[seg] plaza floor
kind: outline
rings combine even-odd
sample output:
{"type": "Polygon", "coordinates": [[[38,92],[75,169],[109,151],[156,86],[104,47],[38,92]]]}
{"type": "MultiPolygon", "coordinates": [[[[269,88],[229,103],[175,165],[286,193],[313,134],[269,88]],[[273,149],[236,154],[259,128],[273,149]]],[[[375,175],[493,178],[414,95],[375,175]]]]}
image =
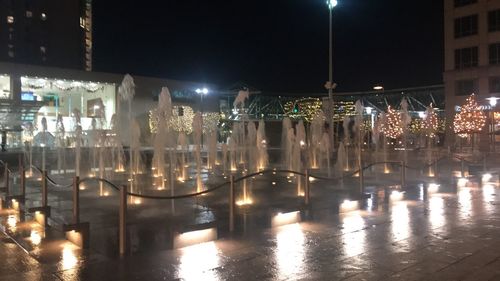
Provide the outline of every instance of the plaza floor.
{"type": "MultiPolygon", "coordinates": [[[[237,212],[236,231],[229,234],[226,223],[219,225],[219,240],[172,250],[165,247],[169,234],[163,229],[169,224],[175,223],[175,217],[170,217],[168,212],[152,211],[162,209],[171,210],[168,203],[150,203],[150,211],[144,211],[145,207],[135,206],[130,208],[129,235],[130,253],[122,257],[116,256],[116,224],[109,223],[117,221],[116,206],[107,201],[101,204],[89,203],[97,197],[89,197],[84,211],[92,222],[91,249],[83,250],[62,239],[45,239],[40,245],[27,250],[11,232],[34,240],[31,221],[9,222],[15,214],[11,209],[0,210],[4,233],[0,232],[0,280],[268,280],[500,280],[500,197],[497,174],[488,182],[481,183],[481,177],[470,177],[468,182],[457,182],[450,170],[443,170],[443,178],[423,178],[417,173],[409,175],[408,185],[401,189],[390,185],[398,180],[398,174],[381,178],[367,174],[367,192],[372,196],[359,202],[360,209],[339,212],[337,198],[339,193],[320,182],[312,183],[311,205],[306,207],[301,203],[302,199],[290,195],[294,188],[285,178],[279,183],[284,191],[271,191],[268,178],[256,179],[253,197],[269,199],[260,201],[258,206],[242,208],[237,212]],[[272,228],[270,221],[277,211],[299,210],[301,221],[272,228]],[[265,194],[261,194],[260,186],[268,188],[265,194]],[[161,221],[149,213],[161,214],[161,221]],[[395,195],[394,190],[405,191],[395,195]]],[[[221,202],[226,193],[175,206],[178,213],[187,214],[176,218],[183,221],[204,218],[210,220],[227,221],[221,202]]],[[[48,197],[56,215],[64,218],[66,213],[70,212],[69,195],[62,191],[48,197]]],[[[356,178],[344,183],[348,188],[356,189],[356,178]]],[[[28,191],[28,198],[38,196],[32,186],[28,191]]]]}

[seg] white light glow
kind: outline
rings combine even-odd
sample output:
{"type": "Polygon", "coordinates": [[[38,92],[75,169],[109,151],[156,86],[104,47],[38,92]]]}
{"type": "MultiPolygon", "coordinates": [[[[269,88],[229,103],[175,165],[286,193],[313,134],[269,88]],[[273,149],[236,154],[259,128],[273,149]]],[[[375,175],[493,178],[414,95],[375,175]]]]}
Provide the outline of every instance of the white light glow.
{"type": "Polygon", "coordinates": [[[66,270],[74,268],[78,263],[78,260],[74,252],[74,248],[77,248],[69,244],[65,245],[62,252],[62,258],[60,262],[61,271],[62,270],[66,270]]]}
{"type": "Polygon", "coordinates": [[[279,213],[275,216],[272,219],[271,223],[272,227],[282,226],[284,225],[296,223],[300,222],[300,213],[299,211],[295,211],[293,212],[283,213],[279,213]]]}
{"type": "Polygon", "coordinates": [[[356,210],[360,209],[359,208],[359,203],[358,201],[344,200],[342,204],[340,206],[340,211],[341,213],[348,212],[356,210]]]}
{"type": "Polygon", "coordinates": [[[437,193],[439,190],[440,185],[439,184],[431,183],[430,183],[427,190],[429,194],[430,193],[437,193]]]}
{"type": "Polygon", "coordinates": [[[178,278],[184,280],[219,280],[216,270],[211,270],[220,266],[220,259],[217,247],[214,242],[209,242],[182,248],[179,267],[178,278]]]}
{"type": "Polygon", "coordinates": [[[299,273],[304,271],[303,267],[306,266],[305,261],[305,248],[304,250],[305,239],[304,234],[299,224],[290,224],[292,225],[281,226],[276,237],[276,261],[279,273],[279,277],[277,279],[283,280],[288,279],[294,279],[297,275],[299,273]]]}
{"type": "Polygon", "coordinates": [[[36,230],[31,230],[30,236],[30,240],[31,242],[34,246],[38,246],[41,242],[42,238],[38,231],[36,230]]]}
{"type": "Polygon", "coordinates": [[[391,226],[391,230],[395,241],[403,240],[408,238],[410,234],[410,216],[408,206],[406,202],[399,202],[391,208],[391,219],[392,221],[391,226]]]}
{"type": "Polygon", "coordinates": [[[466,178],[459,178],[457,183],[458,187],[465,187],[467,185],[468,181],[468,179],[466,178]]]}
{"type": "Polygon", "coordinates": [[[357,212],[348,215],[342,218],[343,227],[342,232],[342,239],[344,251],[348,257],[359,255],[365,251],[366,241],[366,232],[362,229],[365,228],[365,222],[361,215],[357,212]]]}
{"type": "Polygon", "coordinates": [[[214,228],[210,228],[206,229],[198,230],[182,233],[177,235],[174,239],[174,248],[180,248],[202,243],[212,241],[217,239],[217,230],[214,228]]]}
{"type": "Polygon", "coordinates": [[[404,192],[394,190],[394,191],[391,192],[390,199],[392,201],[398,201],[403,200],[404,192]]]}
{"type": "Polygon", "coordinates": [[[445,222],[444,213],[444,199],[441,197],[433,197],[429,199],[429,212],[430,210],[429,218],[430,222],[433,227],[439,227],[443,226],[445,222]]]}
{"type": "Polygon", "coordinates": [[[490,181],[492,179],[492,175],[489,173],[485,173],[487,174],[483,174],[482,177],[482,183],[486,183],[490,181]]]}

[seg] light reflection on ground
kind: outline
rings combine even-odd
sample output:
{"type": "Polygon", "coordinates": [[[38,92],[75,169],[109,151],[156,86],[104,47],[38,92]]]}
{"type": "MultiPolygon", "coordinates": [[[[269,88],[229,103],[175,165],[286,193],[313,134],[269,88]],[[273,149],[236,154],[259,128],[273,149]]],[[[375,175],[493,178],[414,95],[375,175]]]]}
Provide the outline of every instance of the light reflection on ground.
{"type": "Polygon", "coordinates": [[[219,255],[218,250],[214,242],[205,242],[207,243],[198,244],[180,249],[180,263],[178,269],[179,278],[183,280],[219,280],[219,279],[215,271],[209,270],[219,266],[219,255]]]}
{"type": "Polygon", "coordinates": [[[304,265],[305,250],[304,247],[305,237],[300,224],[296,223],[279,227],[276,237],[276,260],[280,279],[287,279],[292,277],[298,273],[303,271],[304,265]]]}

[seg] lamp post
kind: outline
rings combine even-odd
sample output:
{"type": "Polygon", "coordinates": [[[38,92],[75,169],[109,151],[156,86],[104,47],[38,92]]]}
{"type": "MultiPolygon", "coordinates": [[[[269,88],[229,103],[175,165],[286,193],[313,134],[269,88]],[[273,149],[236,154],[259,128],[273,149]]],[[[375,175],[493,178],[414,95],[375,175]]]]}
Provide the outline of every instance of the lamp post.
{"type": "Polygon", "coordinates": [[[333,142],[333,148],[335,144],[333,126],[334,122],[333,120],[334,114],[333,99],[333,95],[332,91],[335,89],[336,85],[333,81],[333,50],[332,17],[333,8],[337,6],[338,2],[337,0],[327,0],[327,4],[329,11],[329,79],[325,86],[328,90],[329,103],[330,115],[329,121],[330,133],[330,140],[333,142]]]}
{"type": "MultiPolygon", "coordinates": [[[[197,88],[195,91],[196,93],[200,95],[200,107],[201,119],[202,131],[203,129],[203,97],[209,93],[209,90],[206,88],[201,88],[203,89],[197,88]]],[[[201,133],[201,146],[203,149],[203,130],[201,133]]]]}

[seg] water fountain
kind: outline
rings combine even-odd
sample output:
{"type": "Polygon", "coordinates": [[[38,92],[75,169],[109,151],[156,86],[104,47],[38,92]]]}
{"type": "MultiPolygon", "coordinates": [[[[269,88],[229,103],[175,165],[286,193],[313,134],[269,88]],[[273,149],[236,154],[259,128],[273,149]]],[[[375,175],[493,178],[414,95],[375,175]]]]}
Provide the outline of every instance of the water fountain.
{"type": "Polygon", "coordinates": [[[311,141],[310,144],[311,154],[310,152],[311,158],[310,168],[314,169],[320,169],[320,160],[318,156],[322,145],[322,141],[324,129],[324,122],[325,118],[323,113],[320,109],[320,111],[313,119],[311,123],[310,130],[311,141]]]}
{"type": "Polygon", "coordinates": [[[320,142],[319,143],[319,150],[321,154],[324,158],[324,160],[320,159],[319,162],[319,167],[321,167],[323,161],[326,162],[327,168],[328,176],[331,177],[331,167],[330,161],[331,143],[329,135],[327,132],[324,132],[320,142]]]}
{"type": "Polygon", "coordinates": [[[47,121],[46,117],[44,117],[41,119],[42,131],[41,141],[42,151],[42,170],[45,171],[46,169],[46,155],[47,137],[47,121]]]}
{"type": "Polygon", "coordinates": [[[29,168],[26,175],[28,177],[32,177],[33,175],[32,167],[33,163],[33,148],[34,132],[34,128],[33,123],[29,122],[27,122],[23,124],[24,128],[23,132],[25,135],[27,151],[25,151],[26,156],[28,159],[29,164],[29,168]]]}
{"type": "Polygon", "coordinates": [[[75,174],[78,178],[80,175],[81,152],[82,138],[81,115],[81,114],[79,110],[75,108],[76,109],[73,109],[74,126],[75,136],[75,174]]]}
{"type": "MultiPolygon", "coordinates": [[[[153,155],[152,164],[153,176],[161,181],[154,183],[157,185],[157,189],[165,189],[165,179],[166,175],[165,170],[165,146],[167,141],[168,135],[168,121],[172,114],[171,97],[168,88],[163,87],[158,99],[158,107],[156,111],[157,125],[157,129],[156,134],[154,137],[153,145],[154,151],[153,155]]],[[[171,183],[173,180],[171,177],[171,183]]]]}
{"type": "Polygon", "coordinates": [[[246,143],[248,146],[247,150],[248,154],[247,161],[246,161],[248,168],[249,172],[252,173],[257,172],[259,168],[258,151],[257,144],[258,146],[257,139],[257,130],[254,122],[252,121],[247,123],[247,135],[248,139],[246,143]]]}
{"type": "Polygon", "coordinates": [[[110,123],[110,128],[112,137],[110,141],[112,149],[111,150],[112,166],[115,173],[121,173],[125,171],[124,154],[119,127],[118,116],[117,114],[113,114],[110,123]]]}
{"type": "Polygon", "coordinates": [[[355,104],[355,112],[354,125],[354,129],[356,133],[357,152],[356,151],[358,162],[358,169],[362,169],[362,149],[364,137],[364,122],[363,118],[364,108],[360,100],[358,100],[355,104]]]}
{"type": "Polygon", "coordinates": [[[65,127],[64,127],[62,115],[58,114],[56,124],[56,136],[57,158],[57,169],[59,174],[64,173],[65,175],[66,171],[66,167],[65,146],[65,127]]]}
{"type": "Polygon", "coordinates": [[[346,154],[345,147],[342,141],[341,143],[340,141],[337,153],[337,160],[335,165],[335,169],[338,174],[342,176],[343,172],[348,170],[348,168],[346,166],[346,154]]]}
{"type": "Polygon", "coordinates": [[[343,120],[343,126],[344,140],[343,144],[344,144],[345,157],[346,163],[344,168],[346,172],[347,171],[348,171],[350,167],[349,158],[349,148],[351,136],[350,128],[349,127],[351,120],[349,116],[345,116],[343,120]]]}
{"type": "MultiPolygon", "coordinates": [[[[132,119],[132,101],[135,94],[135,84],[133,78],[128,74],[126,74],[121,84],[118,89],[119,96],[121,100],[127,102],[128,106],[128,117],[127,119],[129,124],[132,124],[133,120],[132,119]]],[[[129,168],[130,178],[133,174],[133,164],[132,166],[133,153],[131,147],[133,140],[133,135],[129,133],[129,168]]],[[[118,108],[119,117],[121,113],[118,108]]],[[[119,127],[121,131],[121,123],[119,127]]],[[[132,179],[129,180],[132,182],[132,179]]]]}
{"type": "Polygon", "coordinates": [[[258,169],[260,170],[264,170],[269,164],[269,158],[267,148],[267,143],[265,128],[265,123],[263,119],[259,120],[259,125],[256,137],[256,142],[258,153],[258,169]]]}
{"type": "Polygon", "coordinates": [[[286,169],[291,167],[290,166],[290,157],[292,149],[293,143],[293,142],[290,138],[289,132],[291,128],[292,132],[293,130],[291,121],[289,117],[284,117],[283,120],[282,124],[281,145],[281,155],[282,167],[286,169]]]}
{"type": "Polygon", "coordinates": [[[186,135],[184,131],[181,131],[178,136],[177,144],[180,146],[179,165],[178,169],[179,171],[179,178],[178,176],[179,181],[184,182],[187,178],[187,170],[188,166],[187,164],[186,153],[188,152],[189,148],[186,135]]]}
{"type": "Polygon", "coordinates": [[[403,98],[400,104],[401,108],[401,118],[403,129],[402,127],[403,134],[402,135],[403,139],[404,157],[404,163],[408,163],[407,143],[408,141],[408,132],[409,134],[408,128],[411,122],[411,117],[409,113],[408,107],[409,105],[406,98],[403,98]]]}
{"type": "Polygon", "coordinates": [[[193,130],[193,136],[195,148],[194,154],[195,152],[196,172],[196,182],[197,192],[198,192],[202,191],[203,187],[202,183],[201,174],[202,161],[201,156],[201,149],[202,127],[202,116],[200,112],[198,112],[194,115],[192,124],[193,130]]]}
{"type": "Polygon", "coordinates": [[[97,148],[98,143],[100,138],[99,133],[97,129],[97,122],[95,118],[92,118],[91,122],[90,133],[90,138],[91,142],[89,145],[89,152],[91,155],[90,160],[91,158],[90,169],[90,175],[88,175],[92,177],[95,176],[94,169],[96,166],[96,161],[98,149],[97,148]]]}

